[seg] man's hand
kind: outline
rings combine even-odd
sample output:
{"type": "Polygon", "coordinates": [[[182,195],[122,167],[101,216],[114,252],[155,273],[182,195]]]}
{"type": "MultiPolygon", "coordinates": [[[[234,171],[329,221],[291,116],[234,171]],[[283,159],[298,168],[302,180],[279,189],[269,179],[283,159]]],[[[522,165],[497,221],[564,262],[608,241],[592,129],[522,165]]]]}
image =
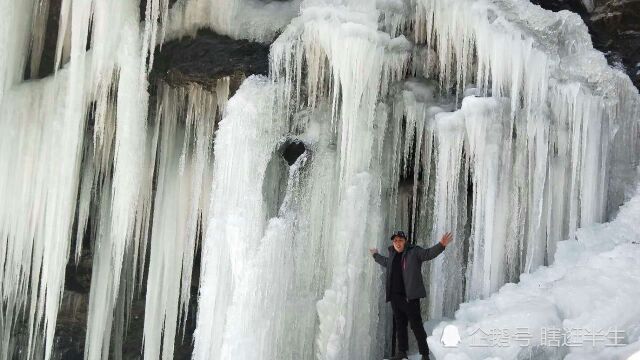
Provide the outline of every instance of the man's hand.
{"type": "Polygon", "coordinates": [[[378,249],[376,248],[371,248],[373,249],[369,249],[370,254],[373,255],[378,253],[378,249]]]}
{"type": "Polygon", "coordinates": [[[446,232],[442,237],[440,241],[441,244],[446,247],[453,239],[451,232],[446,232]]]}

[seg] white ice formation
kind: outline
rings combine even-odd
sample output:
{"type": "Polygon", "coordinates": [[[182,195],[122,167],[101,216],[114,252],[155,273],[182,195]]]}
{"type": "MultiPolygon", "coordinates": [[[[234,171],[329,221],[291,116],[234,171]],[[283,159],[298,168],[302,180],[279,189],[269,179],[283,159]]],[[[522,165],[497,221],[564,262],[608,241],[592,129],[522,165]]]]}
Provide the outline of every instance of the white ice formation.
{"type": "MultiPolygon", "coordinates": [[[[387,325],[380,270],[368,255],[367,248],[386,247],[388,231],[403,227],[420,246],[433,245],[445,231],[453,231],[455,240],[443,254],[424,268],[430,292],[424,309],[429,318],[454,317],[460,325],[483,321],[470,312],[491,308],[503,293],[528,294],[531,281],[555,261],[555,269],[581,261],[570,256],[589,256],[575,248],[600,243],[619,252],[632,251],[633,245],[618,243],[616,234],[638,219],[638,211],[626,210],[607,226],[613,239],[598,230],[579,230],[611,219],[636,184],[640,139],[640,96],[626,75],[608,66],[603,55],[593,49],[587,29],[578,16],[569,12],[551,13],[522,0],[293,0],[288,2],[251,0],[179,0],[169,9],[169,0],[147,0],[142,17],[137,0],[62,0],[54,74],[42,80],[23,81],[23,73],[38,73],[50,4],[48,0],[0,1],[0,143],[0,358],[51,358],[66,269],[83,256],[83,238],[89,237],[93,262],[84,354],[86,359],[120,358],[133,300],[145,292],[144,343],[139,345],[145,359],[171,359],[184,331],[193,287],[199,285],[193,355],[194,359],[367,359],[379,357],[386,351],[387,325]],[[204,27],[233,38],[271,43],[269,77],[250,76],[229,101],[229,78],[219,79],[214,90],[194,85],[178,88],[147,82],[156,46],[167,40],[192,35],[204,27]],[[304,142],[305,152],[289,166],[281,156],[291,142],[304,142]],[[199,284],[194,284],[194,263],[200,263],[199,284]],[[155,87],[155,105],[148,94],[155,87]]],[[[595,320],[631,331],[630,341],[638,341],[637,315],[602,315],[595,320]]],[[[620,264],[638,264],[620,254],[620,264]]],[[[592,272],[611,273],[593,263],[592,272]]],[[[573,293],[558,287],[557,296],[573,293]]]]}

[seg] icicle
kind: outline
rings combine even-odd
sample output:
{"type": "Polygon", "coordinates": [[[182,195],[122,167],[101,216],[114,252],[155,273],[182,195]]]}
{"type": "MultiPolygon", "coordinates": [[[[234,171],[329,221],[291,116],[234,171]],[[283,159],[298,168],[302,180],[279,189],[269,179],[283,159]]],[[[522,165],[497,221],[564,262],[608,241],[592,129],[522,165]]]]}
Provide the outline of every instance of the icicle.
{"type": "Polygon", "coordinates": [[[71,15],[71,0],[62,0],[60,8],[60,17],[57,38],[55,59],[54,62],[54,68],[56,71],[60,68],[61,64],[68,60],[70,48],[71,27],[71,23],[70,19],[71,15]]]}
{"type": "MultiPolygon", "coordinates": [[[[466,210],[459,207],[459,190],[460,174],[462,170],[462,154],[464,135],[464,116],[462,111],[452,113],[441,113],[435,116],[436,165],[435,196],[433,228],[432,239],[439,239],[445,232],[450,231],[456,236],[459,232],[458,214],[466,210]]],[[[462,266],[460,257],[462,246],[462,240],[451,244],[454,248],[448,249],[448,253],[431,261],[430,272],[430,283],[429,300],[430,316],[435,319],[442,315],[445,301],[461,302],[462,266]],[[448,290],[446,294],[444,289],[448,290]]]]}
{"type": "Polygon", "coordinates": [[[111,192],[111,179],[107,177],[103,186],[100,196],[97,228],[93,259],[87,321],[87,331],[85,337],[84,358],[89,359],[104,359],[108,357],[111,338],[111,332],[113,321],[113,312],[117,298],[112,294],[118,294],[118,289],[114,288],[111,259],[112,238],[111,231],[111,192]]]}
{"type": "Polygon", "coordinates": [[[173,90],[165,85],[160,90],[156,121],[161,127],[158,176],[154,212],[145,312],[144,356],[148,359],[172,359],[175,335],[180,320],[184,329],[191,291],[191,276],[197,241],[202,228],[203,207],[208,206],[208,202],[200,200],[210,193],[207,173],[212,173],[211,145],[219,98],[228,94],[228,79],[222,79],[218,88],[222,94],[210,93],[198,86],[173,90]]]}
{"type": "Polygon", "coordinates": [[[401,0],[377,0],[377,7],[382,14],[382,22],[384,31],[394,37],[401,35],[407,24],[407,13],[408,11],[406,2],[401,0]]]}
{"type": "MultiPolygon", "coordinates": [[[[139,250],[146,248],[146,235],[150,209],[151,177],[154,161],[154,135],[146,127],[147,98],[145,69],[140,69],[143,47],[139,24],[138,8],[135,4],[102,0],[95,0],[93,4],[92,23],[92,53],[90,70],[93,78],[92,94],[99,96],[96,103],[96,124],[94,137],[99,161],[97,177],[112,177],[110,182],[109,239],[103,239],[97,245],[100,249],[99,260],[94,257],[97,276],[92,278],[89,313],[89,318],[96,320],[88,322],[85,349],[85,357],[89,359],[100,359],[109,354],[111,327],[116,326],[114,344],[122,342],[117,336],[122,336],[121,317],[126,317],[126,305],[130,304],[137,272],[138,256],[145,257],[139,250]],[[113,174],[106,173],[112,165],[113,174]],[[108,288],[108,292],[102,292],[104,287],[108,288]],[[114,321],[117,306],[117,317],[114,321]]],[[[77,20],[74,11],[72,19],[77,20]]]]}
{"type": "Polygon", "coordinates": [[[473,189],[471,229],[472,248],[470,252],[466,286],[467,299],[472,299],[487,296],[504,283],[503,275],[505,254],[507,217],[509,213],[509,200],[510,168],[506,163],[510,160],[509,122],[503,99],[467,97],[463,101],[462,106],[468,143],[468,158],[473,189]]]}
{"type": "Polygon", "coordinates": [[[19,309],[25,309],[29,325],[27,357],[33,356],[32,349],[42,342],[46,359],[50,356],[57,313],[62,290],[77,196],[79,165],[81,157],[84,110],[67,103],[69,74],[65,72],[57,78],[37,83],[20,85],[6,94],[2,105],[3,115],[0,119],[1,134],[8,137],[0,143],[5,144],[0,162],[4,176],[0,181],[0,196],[8,205],[0,221],[2,230],[4,267],[2,285],[3,301],[7,301],[7,307],[3,307],[11,316],[4,315],[3,330],[10,334],[13,325],[10,319],[20,314],[19,309]],[[41,330],[45,333],[44,339],[37,335],[41,330]]]}
{"type": "MultiPolygon", "coordinates": [[[[405,129],[403,153],[403,160],[394,162],[398,164],[403,163],[406,171],[412,166],[413,176],[413,185],[410,193],[414,200],[411,205],[410,216],[411,222],[402,225],[398,224],[400,228],[409,228],[413,235],[416,235],[417,222],[421,221],[418,213],[420,208],[419,203],[423,197],[418,192],[421,187],[426,192],[429,185],[431,158],[432,137],[433,133],[432,123],[436,114],[444,111],[453,109],[453,99],[435,97],[436,88],[433,84],[412,79],[405,81],[400,92],[396,97],[394,105],[397,110],[395,122],[398,127],[404,122],[405,129]],[[422,183],[418,180],[422,171],[424,178],[422,183]],[[409,159],[413,159],[413,164],[409,164],[409,159]],[[411,138],[415,137],[415,143],[411,138]]],[[[397,182],[401,179],[397,177],[393,177],[397,182]]],[[[424,238],[420,232],[420,238],[424,238]]]]}
{"type": "MultiPolygon", "coordinates": [[[[334,164],[323,159],[328,149],[325,143],[319,145],[313,155],[318,162],[310,174],[305,174],[309,154],[303,154],[285,173],[272,172],[264,178],[265,183],[286,180],[282,202],[278,210],[278,215],[268,220],[255,248],[247,250],[251,260],[236,259],[235,263],[247,262],[234,285],[233,302],[228,311],[225,333],[232,336],[225,339],[220,355],[222,360],[238,357],[258,359],[288,358],[293,357],[310,358],[314,356],[314,339],[317,323],[315,305],[325,283],[319,275],[327,268],[317,267],[321,254],[322,240],[327,240],[319,233],[309,233],[308,223],[321,223],[305,216],[306,209],[315,206],[324,211],[322,203],[325,199],[326,184],[306,181],[329,169],[322,166],[334,164]]],[[[276,157],[269,160],[267,167],[279,168],[278,163],[284,161],[276,157]]]]}

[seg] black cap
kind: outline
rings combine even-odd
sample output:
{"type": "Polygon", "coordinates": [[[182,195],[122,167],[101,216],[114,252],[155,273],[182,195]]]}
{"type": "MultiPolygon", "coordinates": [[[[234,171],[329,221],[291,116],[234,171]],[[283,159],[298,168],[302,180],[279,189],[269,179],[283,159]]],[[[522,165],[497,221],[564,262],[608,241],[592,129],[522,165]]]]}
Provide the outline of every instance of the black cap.
{"type": "Polygon", "coordinates": [[[406,241],[407,237],[403,231],[399,230],[397,231],[396,231],[392,234],[390,239],[392,240],[397,236],[404,238],[406,241]]]}

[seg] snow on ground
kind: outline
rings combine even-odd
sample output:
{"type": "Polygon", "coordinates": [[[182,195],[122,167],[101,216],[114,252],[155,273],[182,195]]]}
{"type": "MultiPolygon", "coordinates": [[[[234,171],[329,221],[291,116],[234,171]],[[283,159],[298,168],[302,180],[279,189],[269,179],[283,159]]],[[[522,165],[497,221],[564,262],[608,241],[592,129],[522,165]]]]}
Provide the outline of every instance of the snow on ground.
{"type": "MultiPolygon", "coordinates": [[[[634,195],[620,210],[614,221],[578,229],[576,238],[559,242],[554,263],[527,274],[522,274],[518,284],[508,283],[488,298],[461,304],[452,321],[442,321],[436,326],[428,340],[429,347],[437,359],[451,360],[474,359],[564,359],[568,360],[627,359],[632,355],[640,356],[640,283],[640,186],[634,195]],[[460,342],[453,346],[449,338],[455,340],[455,336],[445,335],[444,341],[449,347],[443,345],[443,332],[448,325],[455,325],[460,336],[460,342]]],[[[451,334],[451,326],[446,334],[451,334]]]]}

